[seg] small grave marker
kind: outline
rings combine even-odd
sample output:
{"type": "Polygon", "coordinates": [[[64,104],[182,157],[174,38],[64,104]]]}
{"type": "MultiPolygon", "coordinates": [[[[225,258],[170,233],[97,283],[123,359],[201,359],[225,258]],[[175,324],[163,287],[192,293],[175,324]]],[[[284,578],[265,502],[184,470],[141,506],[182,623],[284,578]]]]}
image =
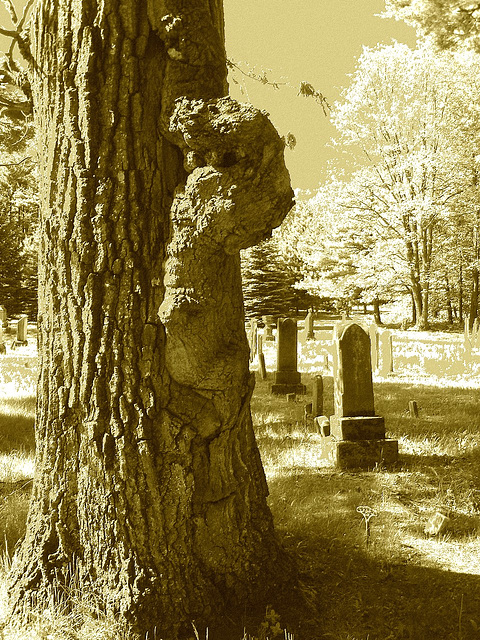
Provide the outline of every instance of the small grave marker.
{"type": "Polygon", "coordinates": [[[413,400],[409,401],[409,416],[417,418],[419,414],[419,412],[417,402],[413,400]]]}
{"type": "Polygon", "coordinates": [[[12,344],[12,349],[13,349],[19,346],[24,346],[28,345],[27,336],[28,315],[21,315],[17,323],[17,331],[16,338],[12,344]]]}
{"type": "Polygon", "coordinates": [[[263,352],[259,352],[258,356],[259,368],[262,380],[266,380],[267,378],[267,373],[265,361],[265,357],[263,352]]]}

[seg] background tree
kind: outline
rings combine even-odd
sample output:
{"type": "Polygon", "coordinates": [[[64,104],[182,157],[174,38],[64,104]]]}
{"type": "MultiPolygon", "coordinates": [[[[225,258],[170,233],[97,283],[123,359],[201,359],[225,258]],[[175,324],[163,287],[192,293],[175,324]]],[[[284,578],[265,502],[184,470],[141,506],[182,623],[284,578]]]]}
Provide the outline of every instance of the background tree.
{"type": "MultiPolygon", "coordinates": [[[[470,188],[471,181],[472,145],[465,146],[452,142],[459,132],[458,113],[472,114],[469,101],[463,97],[471,95],[478,76],[478,62],[471,56],[456,57],[446,54],[440,55],[426,45],[414,52],[404,45],[396,45],[363,51],[351,85],[345,93],[343,103],[336,106],[334,121],[340,133],[340,142],[357,147],[370,169],[356,174],[352,206],[364,212],[364,222],[383,236],[388,233],[402,242],[401,256],[408,270],[408,285],[414,302],[418,329],[428,326],[432,266],[439,230],[448,218],[455,199],[470,188]]],[[[478,145],[478,133],[475,128],[468,131],[478,145]]]]}
{"type": "Polygon", "coordinates": [[[302,264],[291,255],[281,253],[276,238],[272,238],[242,252],[242,282],[246,317],[259,319],[265,315],[272,315],[276,317],[291,315],[307,309],[318,304],[318,300],[313,296],[295,286],[302,278],[301,268],[302,264]]]}
{"type": "Polygon", "coordinates": [[[480,52],[480,3],[466,0],[385,0],[386,7],[385,16],[401,19],[414,26],[424,35],[433,35],[439,47],[443,49],[455,47],[464,43],[480,52]]]}
{"type": "Polygon", "coordinates": [[[34,130],[30,103],[18,84],[18,71],[12,71],[6,58],[1,58],[0,63],[0,240],[3,246],[1,254],[2,267],[0,271],[1,304],[5,305],[9,314],[28,313],[31,318],[36,318],[37,308],[37,299],[38,193],[36,167],[36,155],[34,151],[34,130]]]}
{"type": "Polygon", "coordinates": [[[59,3],[42,0],[34,4],[29,39],[17,36],[29,61],[39,152],[40,234],[39,301],[40,372],[36,424],[36,473],[25,539],[13,565],[10,591],[13,610],[22,610],[56,585],[61,592],[75,570],[77,583],[120,617],[131,621],[136,631],[169,639],[190,637],[191,620],[214,627],[223,607],[265,603],[266,593],[288,577],[285,558],[277,542],[266,500],[267,488],[252,426],[249,404],[253,388],[244,324],[239,251],[267,237],[291,207],[293,196],[283,158],[283,144],[264,113],[226,98],[226,71],[221,0],[173,0],[163,3],[69,0],[59,3]]]}
{"type": "Polygon", "coordinates": [[[306,201],[298,202],[280,229],[274,233],[279,237],[284,251],[296,255],[302,262],[301,272],[305,275],[298,286],[326,300],[334,301],[337,311],[350,311],[354,304],[373,304],[376,321],[380,323],[380,305],[384,302],[391,300],[398,276],[394,268],[395,260],[390,236],[382,239],[379,233],[374,233],[369,221],[365,221],[360,211],[353,206],[350,197],[351,184],[333,178],[318,189],[315,196],[306,201]]]}

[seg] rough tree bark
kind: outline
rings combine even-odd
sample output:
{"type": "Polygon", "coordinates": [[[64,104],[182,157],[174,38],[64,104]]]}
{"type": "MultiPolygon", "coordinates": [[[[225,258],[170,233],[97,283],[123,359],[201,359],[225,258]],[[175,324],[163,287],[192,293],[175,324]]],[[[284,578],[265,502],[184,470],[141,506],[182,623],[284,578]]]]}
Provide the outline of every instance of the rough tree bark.
{"type": "Polygon", "coordinates": [[[249,405],[253,387],[243,320],[239,250],[265,238],[291,208],[293,196],[283,158],[283,144],[265,114],[227,98],[222,0],[66,0],[62,2],[40,1],[36,7],[31,26],[32,86],[39,140],[41,211],[41,235],[39,321],[41,365],[38,391],[36,474],[25,539],[14,565],[10,589],[13,611],[33,601],[54,583],[68,582],[74,565],[80,584],[144,633],[156,627],[157,637],[181,638],[192,619],[211,622],[224,605],[263,597],[269,585],[274,588],[284,562],[266,502],[267,487],[252,427],[249,405]]]}

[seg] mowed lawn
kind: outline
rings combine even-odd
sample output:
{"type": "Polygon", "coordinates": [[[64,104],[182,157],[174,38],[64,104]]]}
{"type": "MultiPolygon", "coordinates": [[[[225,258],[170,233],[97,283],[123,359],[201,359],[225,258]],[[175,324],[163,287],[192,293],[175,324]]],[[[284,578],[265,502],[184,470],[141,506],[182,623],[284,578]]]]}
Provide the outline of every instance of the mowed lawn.
{"type": "MultiPolygon", "coordinates": [[[[388,436],[399,440],[400,460],[393,468],[343,472],[334,469],[320,456],[319,436],[304,415],[304,404],[312,400],[310,395],[291,401],[270,394],[271,372],[266,382],[258,376],[252,406],[252,415],[270,491],[269,500],[279,535],[297,565],[298,580],[270,602],[281,622],[247,630],[249,638],[365,640],[413,639],[462,640],[480,638],[480,388],[451,386],[446,379],[431,386],[393,376],[375,383],[376,413],[385,417],[388,436]],[[435,537],[424,532],[429,519],[438,511],[448,517],[447,530],[435,537]],[[356,508],[364,506],[374,509],[368,540],[364,518],[356,508]],[[419,408],[418,418],[408,415],[409,400],[415,400],[419,408]]],[[[35,355],[19,350],[0,357],[0,492],[0,543],[3,549],[3,571],[0,588],[3,593],[9,560],[24,531],[33,466],[33,440],[35,355]]],[[[34,620],[34,631],[4,629],[4,638],[66,638],[114,640],[134,638],[84,605],[82,625],[77,610],[74,625],[66,613],[52,610],[51,604],[34,620]]],[[[324,414],[333,414],[333,380],[324,376],[324,414]]],[[[302,375],[311,393],[312,373],[302,375]]],[[[270,612],[267,618],[279,619],[270,612]]]]}

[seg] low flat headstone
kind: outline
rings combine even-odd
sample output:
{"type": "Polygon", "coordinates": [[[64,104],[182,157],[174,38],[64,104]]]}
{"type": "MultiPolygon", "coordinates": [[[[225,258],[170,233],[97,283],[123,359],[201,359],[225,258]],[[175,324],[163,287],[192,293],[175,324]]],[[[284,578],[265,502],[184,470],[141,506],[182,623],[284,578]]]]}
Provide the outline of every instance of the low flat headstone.
{"type": "Polygon", "coordinates": [[[416,401],[412,400],[413,401],[409,401],[409,413],[411,417],[413,417],[417,418],[419,414],[418,406],[416,401]]]}
{"type": "Polygon", "coordinates": [[[430,517],[426,525],[424,530],[427,535],[435,536],[444,533],[448,526],[449,522],[449,518],[441,512],[437,512],[432,516],[430,517]]]}
{"type": "Polygon", "coordinates": [[[330,437],[330,422],[327,416],[318,416],[314,418],[314,423],[317,433],[319,433],[324,437],[330,437]]]}

